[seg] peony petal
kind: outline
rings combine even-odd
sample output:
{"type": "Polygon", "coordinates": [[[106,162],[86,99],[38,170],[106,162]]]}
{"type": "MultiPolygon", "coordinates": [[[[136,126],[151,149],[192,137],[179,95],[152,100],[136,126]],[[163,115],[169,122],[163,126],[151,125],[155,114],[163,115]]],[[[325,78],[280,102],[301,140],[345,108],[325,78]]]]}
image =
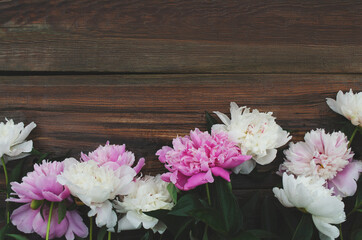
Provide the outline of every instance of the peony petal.
{"type": "Polygon", "coordinates": [[[261,157],[256,157],[254,158],[257,163],[261,165],[265,165],[270,163],[275,159],[277,152],[277,150],[275,149],[268,149],[266,150],[267,154],[265,156],[261,157]]]}
{"type": "Polygon", "coordinates": [[[14,210],[11,216],[11,220],[12,224],[16,226],[19,231],[26,233],[33,233],[34,231],[32,225],[33,227],[33,222],[35,217],[39,212],[39,210],[33,210],[30,208],[30,204],[25,204],[14,210]]]}
{"type": "MultiPolygon", "coordinates": [[[[33,143],[32,140],[30,140],[11,147],[9,152],[6,153],[7,155],[11,157],[15,157],[17,159],[19,159],[15,156],[17,156],[24,152],[31,152],[33,147],[33,143]]],[[[13,159],[15,158],[11,158],[13,159]]]]}
{"type": "Polygon", "coordinates": [[[139,159],[139,160],[136,166],[133,168],[136,172],[138,174],[141,170],[145,164],[145,160],[146,159],[143,158],[139,159]]]}
{"type": "Polygon", "coordinates": [[[183,188],[184,191],[187,191],[195,188],[200,185],[207,183],[211,183],[215,180],[214,179],[212,176],[211,170],[205,173],[200,173],[196,174],[189,178],[183,188]]]}
{"type": "Polygon", "coordinates": [[[236,174],[240,173],[241,174],[249,174],[256,166],[256,162],[252,159],[244,162],[240,165],[234,168],[233,167],[233,172],[236,174]]]}
{"type": "Polygon", "coordinates": [[[228,117],[228,116],[223,113],[222,113],[218,111],[214,111],[214,112],[220,119],[224,124],[228,126],[229,124],[230,126],[231,121],[228,117]]]}
{"type": "Polygon", "coordinates": [[[336,177],[329,181],[328,180],[328,184],[329,188],[334,188],[334,192],[336,195],[340,195],[342,197],[353,196],[355,193],[357,189],[357,185],[356,181],[358,180],[360,173],[362,170],[362,163],[359,161],[354,161],[350,163],[342,170],[342,171],[338,173],[336,177]]]}
{"type": "Polygon", "coordinates": [[[211,168],[211,171],[214,176],[219,176],[226,180],[230,182],[230,171],[228,171],[223,168],[219,167],[213,167],[215,168],[211,168]]]}
{"type": "MultiPolygon", "coordinates": [[[[22,142],[27,138],[30,133],[37,125],[33,122],[32,122],[26,126],[21,132],[16,141],[15,144],[18,144],[22,142]]],[[[28,151],[29,152],[32,150],[28,151]]]]}
{"type": "Polygon", "coordinates": [[[337,227],[327,223],[321,220],[319,217],[312,215],[312,218],[314,223],[316,227],[319,231],[320,232],[328,237],[332,238],[333,239],[337,238],[339,235],[339,231],[337,227]]]}
{"type": "Polygon", "coordinates": [[[283,206],[288,207],[294,207],[294,205],[289,201],[287,195],[286,197],[285,193],[283,189],[280,189],[276,187],[274,187],[273,190],[272,190],[275,196],[280,202],[283,206]]]}
{"type": "Polygon", "coordinates": [[[117,222],[117,218],[116,213],[112,210],[112,206],[111,202],[107,200],[103,203],[95,207],[96,206],[91,206],[91,211],[88,212],[88,216],[92,216],[97,215],[95,221],[97,226],[100,227],[105,226],[109,229],[111,229],[115,226],[117,222]]]}
{"type": "Polygon", "coordinates": [[[157,232],[160,234],[163,234],[167,228],[167,227],[162,221],[158,221],[158,223],[154,226],[152,230],[153,230],[154,233],[157,232]]]}
{"type": "Polygon", "coordinates": [[[84,224],[83,220],[77,211],[69,211],[66,213],[66,217],[69,223],[69,226],[65,235],[66,239],[68,240],[72,240],[76,237],[73,235],[75,235],[81,238],[84,238],[88,236],[88,229],[86,225],[84,224]]]}

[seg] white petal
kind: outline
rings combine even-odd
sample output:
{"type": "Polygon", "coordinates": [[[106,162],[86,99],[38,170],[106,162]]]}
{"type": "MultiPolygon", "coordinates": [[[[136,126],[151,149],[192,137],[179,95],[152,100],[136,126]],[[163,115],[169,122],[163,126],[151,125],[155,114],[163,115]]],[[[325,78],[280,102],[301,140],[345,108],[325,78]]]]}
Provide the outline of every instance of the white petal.
{"type": "Polygon", "coordinates": [[[163,234],[164,232],[167,228],[167,227],[162,221],[158,221],[158,223],[154,226],[152,230],[153,230],[154,233],[157,232],[160,234],[163,234]]]}
{"type": "Polygon", "coordinates": [[[109,202],[111,201],[105,201],[104,203],[99,206],[98,205],[95,209],[95,211],[97,215],[95,220],[98,227],[101,227],[105,225],[109,229],[113,228],[116,224],[117,222],[117,218],[116,214],[112,209],[112,204],[109,202]]]}
{"type": "Polygon", "coordinates": [[[246,161],[238,166],[232,169],[235,174],[239,174],[237,173],[244,174],[248,174],[256,167],[256,163],[253,159],[249,159],[251,160],[246,161]]]}
{"type": "Polygon", "coordinates": [[[126,230],[130,230],[139,229],[141,226],[141,222],[139,222],[135,225],[136,222],[134,221],[131,222],[128,218],[126,214],[125,216],[121,218],[118,222],[118,232],[120,232],[126,230]]]}
{"type": "Polygon", "coordinates": [[[337,227],[327,223],[323,221],[318,217],[316,216],[312,216],[313,221],[316,227],[320,232],[328,237],[329,237],[333,239],[337,238],[339,235],[339,231],[337,227]]]}
{"type": "Polygon", "coordinates": [[[276,156],[277,152],[277,150],[275,149],[268,149],[266,150],[267,154],[266,155],[262,157],[258,157],[254,158],[257,163],[261,165],[265,165],[268,164],[274,160],[276,156]]]}
{"type": "Polygon", "coordinates": [[[336,223],[340,223],[344,221],[343,214],[344,216],[344,203],[336,197],[334,196],[326,196],[315,199],[306,209],[307,211],[314,215],[319,216],[324,218],[328,218],[330,223],[332,222],[338,224],[336,223]]]}
{"type": "Polygon", "coordinates": [[[37,125],[33,122],[32,122],[23,129],[22,130],[15,143],[13,144],[18,144],[23,142],[30,133],[36,126],[37,125]]]}
{"type": "Polygon", "coordinates": [[[280,189],[276,187],[274,187],[273,190],[273,192],[276,198],[280,201],[283,206],[288,207],[294,207],[294,205],[289,201],[287,195],[286,197],[285,193],[283,189],[280,189]]]}
{"type": "Polygon", "coordinates": [[[30,152],[32,151],[33,144],[32,140],[30,140],[11,147],[9,152],[5,153],[9,156],[13,157],[17,156],[22,153],[25,152],[29,153],[30,152]]]}
{"type": "Polygon", "coordinates": [[[228,116],[223,113],[216,111],[213,112],[220,118],[220,119],[224,124],[228,126],[229,124],[230,126],[231,121],[228,117],[228,116]]]}

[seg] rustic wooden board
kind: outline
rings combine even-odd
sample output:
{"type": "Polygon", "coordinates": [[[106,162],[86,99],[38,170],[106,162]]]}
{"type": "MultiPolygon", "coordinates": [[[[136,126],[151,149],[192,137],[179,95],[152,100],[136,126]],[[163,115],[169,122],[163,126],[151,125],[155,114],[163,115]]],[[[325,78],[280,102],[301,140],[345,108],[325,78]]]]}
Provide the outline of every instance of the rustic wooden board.
{"type": "Polygon", "coordinates": [[[362,3],[358,1],[312,1],[306,2],[285,0],[281,1],[255,1],[251,0],[235,1],[158,1],[112,0],[108,1],[88,0],[71,1],[55,0],[18,1],[6,0],[0,2],[0,71],[75,71],[97,72],[201,73],[362,73],[362,3]]]}
{"type": "MultiPolygon", "coordinates": [[[[264,111],[272,111],[282,127],[291,131],[294,141],[301,140],[306,132],[314,128],[340,129],[343,118],[329,109],[325,102],[326,97],[335,97],[338,90],[362,90],[362,75],[278,74],[262,75],[252,74],[204,75],[128,75],[94,76],[0,76],[0,119],[7,117],[28,123],[33,120],[38,126],[31,135],[37,149],[48,152],[53,152],[57,157],[70,151],[70,155],[78,158],[81,151],[91,151],[108,140],[112,143],[119,144],[126,143],[129,150],[133,151],[137,158],[145,157],[147,162],[144,173],[153,175],[164,171],[162,164],[158,162],[154,153],[164,145],[170,145],[172,138],[187,134],[194,128],[206,129],[204,110],[229,112],[229,102],[235,101],[240,105],[244,105],[264,111]]],[[[257,182],[244,177],[237,177],[235,181],[236,187],[244,189],[271,188],[280,178],[272,174],[257,182]]],[[[277,161],[273,164],[260,169],[261,172],[275,169],[284,156],[280,153],[277,161]]]]}

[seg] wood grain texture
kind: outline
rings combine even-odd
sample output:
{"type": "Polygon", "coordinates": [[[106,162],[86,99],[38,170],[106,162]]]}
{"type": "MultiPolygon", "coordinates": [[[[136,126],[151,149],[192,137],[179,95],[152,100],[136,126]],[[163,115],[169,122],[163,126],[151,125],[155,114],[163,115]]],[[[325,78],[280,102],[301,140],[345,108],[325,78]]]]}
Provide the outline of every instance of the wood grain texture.
{"type": "MultiPolygon", "coordinates": [[[[344,118],[330,110],[325,101],[326,97],[335,97],[338,90],[362,90],[362,75],[346,75],[272,74],[268,75],[248,74],[230,74],[228,75],[124,75],[102,76],[42,76],[0,77],[0,119],[9,118],[28,123],[33,120],[38,126],[31,135],[36,148],[59,156],[70,151],[70,155],[79,158],[81,151],[91,151],[108,140],[112,143],[119,144],[126,143],[128,149],[134,152],[137,158],[145,157],[147,162],[144,173],[153,175],[164,171],[162,164],[156,159],[155,152],[164,145],[170,145],[173,138],[187,134],[196,127],[206,131],[205,111],[220,111],[229,114],[229,102],[234,101],[239,104],[265,111],[272,111],[282,127],[289,130],[293,136],[293,141],[301,141],[306,131],[317,128],[325,128],[330,131],[341,128],[344,118]]],[[[256,183],[252,180],[244,177],[236,178],[235,185],[242,189],[269,188],[280,179],[272,174],[256,183]]],[[[283,157],[281,153],[274,164],[259,168],[261,172],[276,169],[283,157]]]]}
{"type": "Polygon", "coordinates": [[[87,0],[71,1],[57,0],[51,1],[38,0],[34,1],[0,1],[0,71],[76,71],[172,73],[341,73],[362,73],[362,5],[360,1],[329,1],[325,2],[277,1],[255,1],[251,0],[235,1],[141,1],[129,0],[91,1],[87,0]]]}

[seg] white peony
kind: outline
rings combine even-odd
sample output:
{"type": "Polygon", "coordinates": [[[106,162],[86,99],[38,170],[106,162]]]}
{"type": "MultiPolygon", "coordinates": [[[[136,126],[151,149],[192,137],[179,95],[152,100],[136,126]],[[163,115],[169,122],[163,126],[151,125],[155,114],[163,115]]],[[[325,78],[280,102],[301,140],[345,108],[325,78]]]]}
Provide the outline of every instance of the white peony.
{"type": "Polygon", "coordinates": [[[15,125],[12,119],[7,120],[6,118],[6,123],[0,122],[0,157],[4,157],[5,161],[17,159],[24,157],[32,151],[33,145],[32,140],[26,141],[25,140],[30,133],[37,125],[33,122],[32,122],[24,128],[24,123],[21,122],[15,125]]]}
{"type": "Polygon", "coordinates": [[[146,176],[142,179],[138,179],[135,183],[135,186],[131,192],[120,201],[115,201],[115,205],[116,211],[125,215],[120,220],[118,224],[118,232],[125,230],[139,229],[142,225],[146,229],[151,229],[155,232],[159,232],[161,235],[166,229],[166,225],[157,219],[143,213],[160,209],[172,209],[174,204],[167,188],[168,183],[162,181],[159,174],[156,177],[146,176]]]}
{"type": "Polygon", "coordinates": [[[116,170],[106,167],[98,166],[96,162],[92,160],[85,162],[79,162],[73,158],[64,159],[64,170],[62,174],[57,177],[58,182],[68,187],[72,195],[80,199],[83,203],[92,209],[87,213],[89,217],[97,215],[95,220],[98,227],[106,226],[110,232],[117,223],[117,217],[112,207],[111,201],[115,199],[116,196],[129,194],[134,186],[133,180],[136,175],[135,170],[129,166],[125,165],[121,166],[116,170]]]}
{"type": "Polygon", "coordinates": [[[337,93],[336,100],[330,98],[326,98],[328,106],[334,111],[342,115],[351,121],[353,125],[362,127],[362,92],[361,92],[354,94],[351,88],[350,91],[345,93],[344,94],[341,90],[337,93]]]}
{"type": "Polygon", "coordinates": [[[230,104],[231,120],[224,114],[220,112],[214,112],[221,120],[225,124],[215,124],[212,128],[212,130],[217,132],[222,131],[228,132],[230,140],[236,142],[244,155],[251,155],[254,161],[250,160],[233,169],[235,173],[249,174],[255,167],[256,163],[263,165],[270,163],[275,159],[277,152],[276,148],[278,148],[286,144],[291,138],[288,132],[283,130],[276,122],[271,112],[266,113],[262,113],[255,109],[250,113],[250,109],[244,106],[239,108],[237,104],[232,101],[230,104]]]}
{"type": "Polygon", "coordinates": [[[332,195],[333,191],[324,187],[325,182],[322,178],[317,180],[309,177],[300,176],[296,178],[292,175],[288,175],[284,172],[283,177],[283,189],[273,188],[276,199],[277,197],[283,206],[288,207],[296,207],[311,214],[314,223],[320,234],[320,239],[325,240],[336,239],[339,235],[339,231],[337,227],[330,224],[339,224],[345,221],[346,217],[344,210],[344,204],[339,197],[332,195]]]}

